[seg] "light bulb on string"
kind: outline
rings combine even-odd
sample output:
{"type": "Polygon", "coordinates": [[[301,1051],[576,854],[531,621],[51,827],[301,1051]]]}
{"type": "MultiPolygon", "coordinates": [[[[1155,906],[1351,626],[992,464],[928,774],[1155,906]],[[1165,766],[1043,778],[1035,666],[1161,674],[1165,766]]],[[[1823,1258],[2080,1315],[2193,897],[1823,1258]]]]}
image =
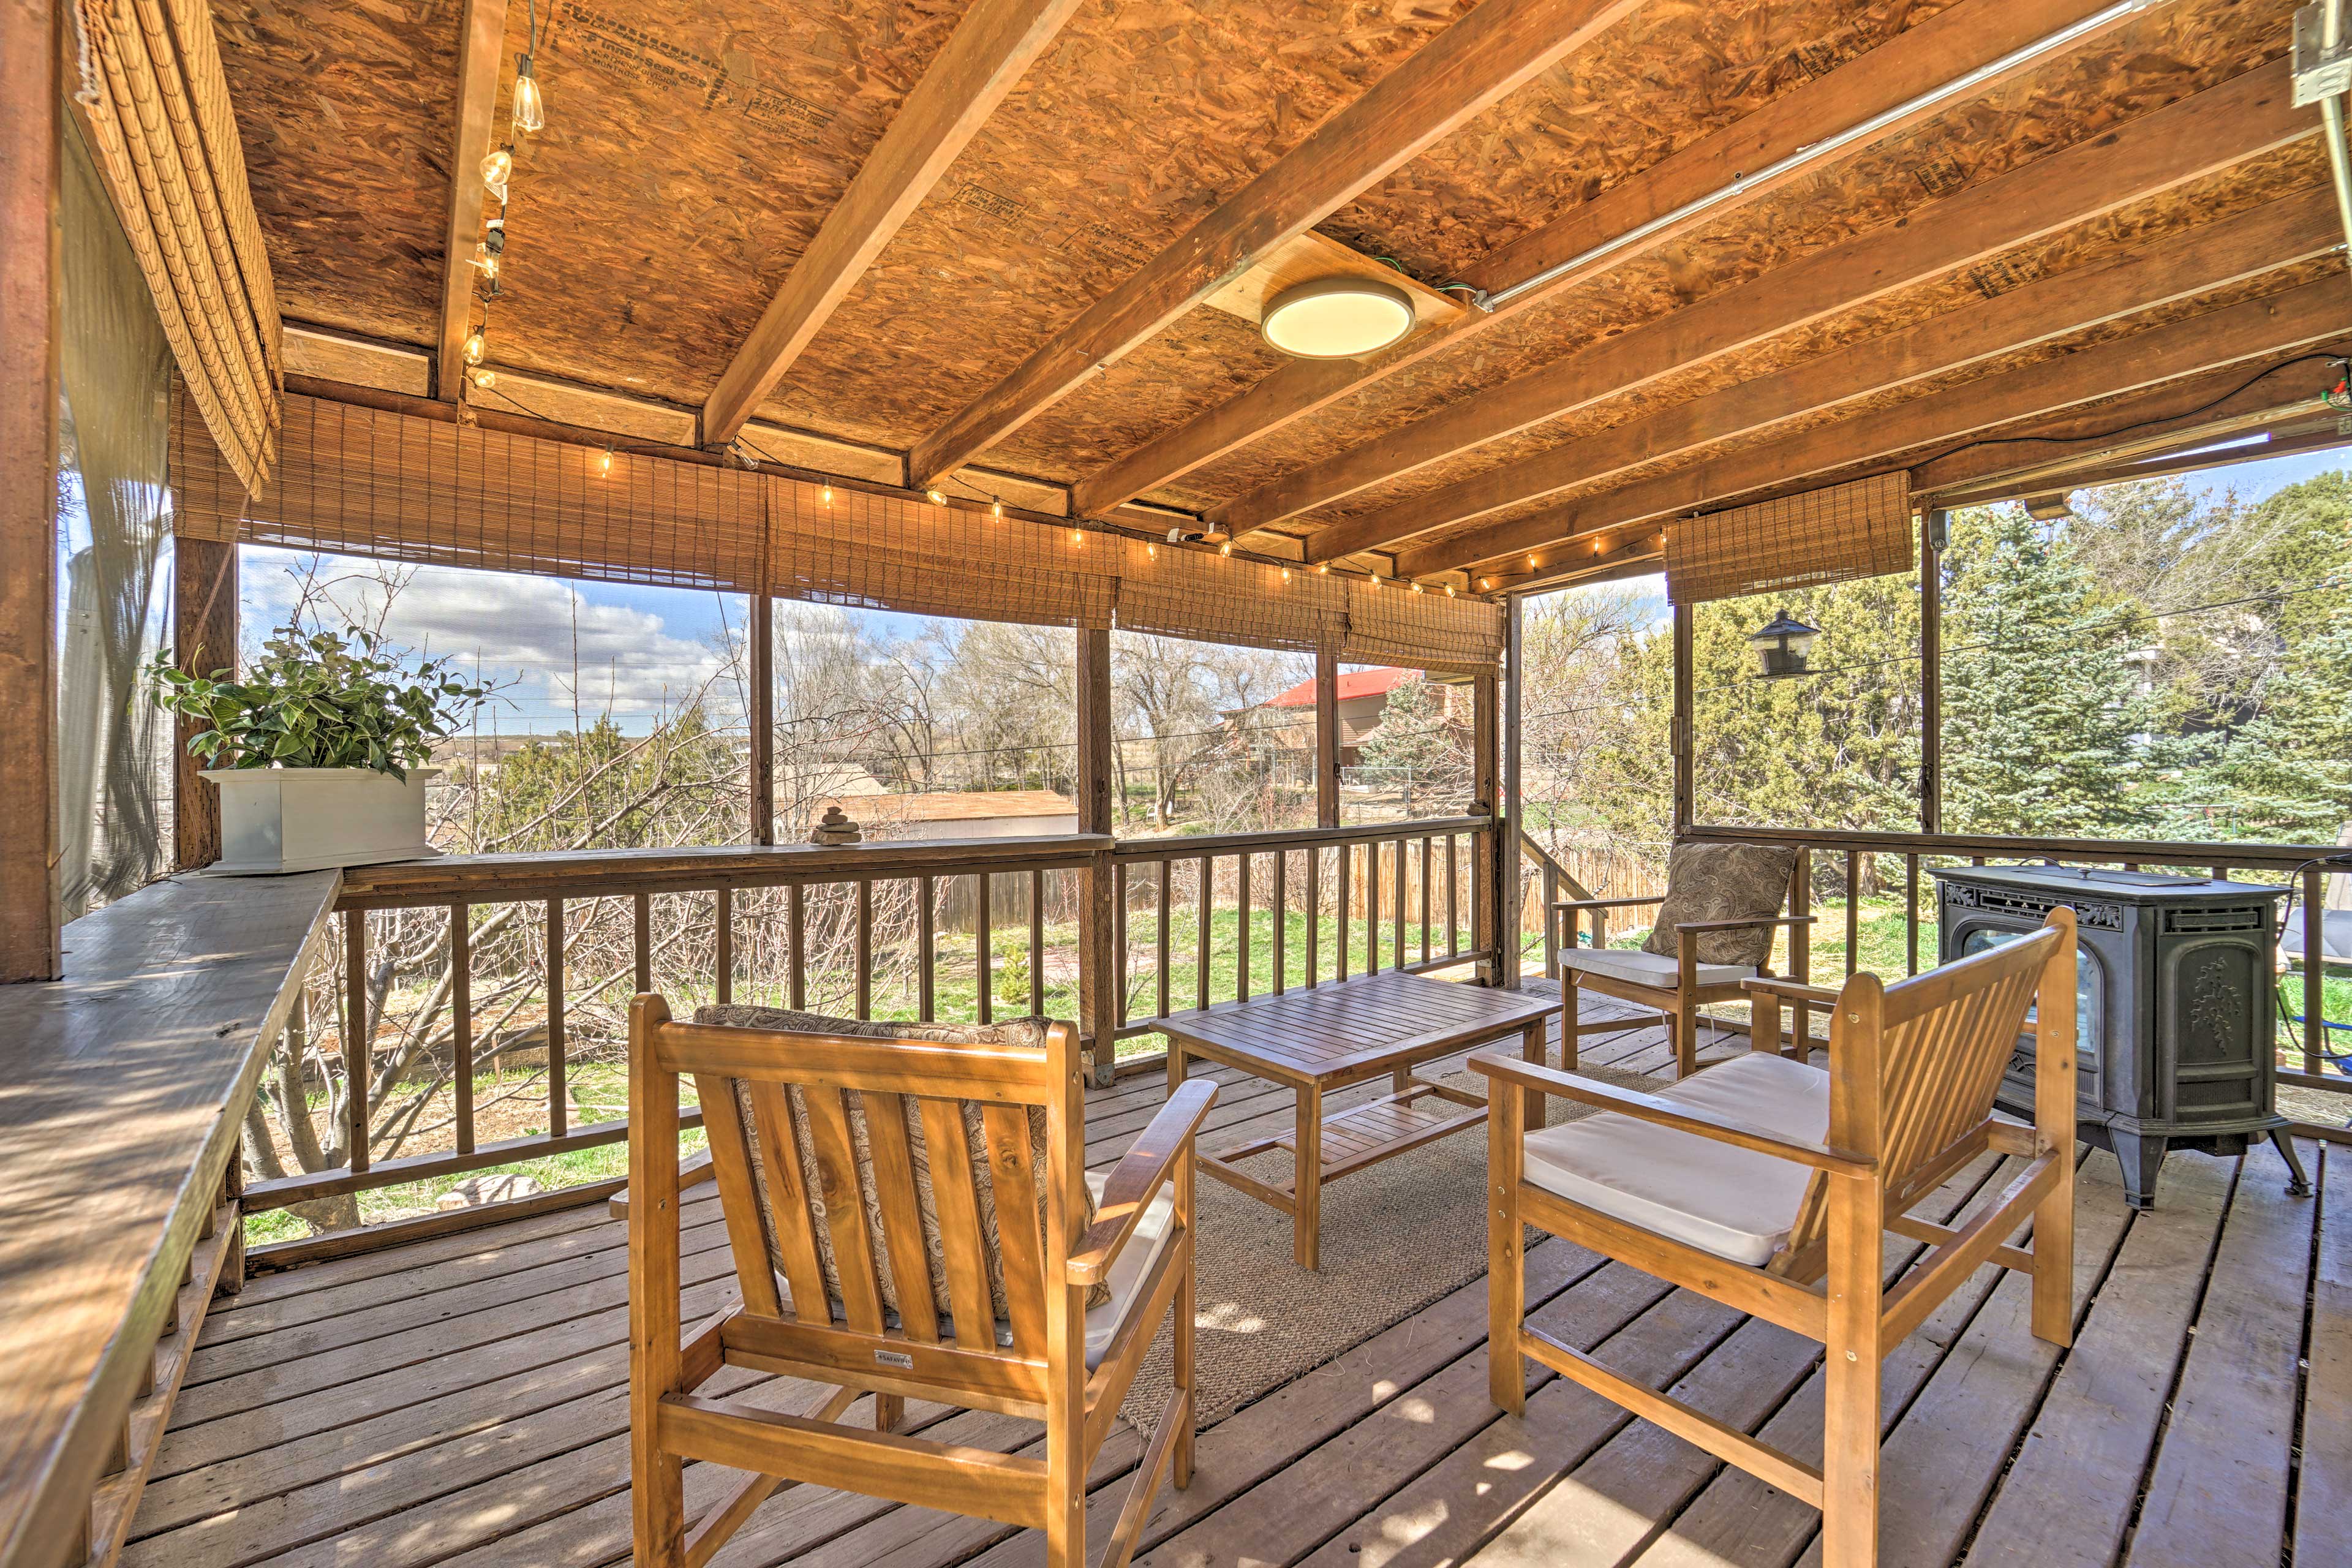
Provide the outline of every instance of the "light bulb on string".
{"type": "Polygon", "coordinates": [[[1423,584],[1418,581],[1411,583],[1411,591],[1416,595],[1423,593],[1423,584]]]}
{"type": "Polygon", "coordinates": [[[609,476],[613,468],[614,454],[614,449],[608,447],[598,457],[598,471],[600,476],[609,476]]]}
{"type": "Polygon", "coordinates": [[[476,327],[466,340],[463,349],[463,358],[467,364],[478,364],[484,358],[486,352],[486,342],[483,328],[476,327]]]}
{"type": "Polygon", "coordinates": [[[829,506],[833,503],[834,494],[833,489],[828,483],[821,488],[820,500],[823,505],[829,506]]]}
{"type": "Polygon", "coordinates": [[[1444,591],[1447,597],[1455,597],[1456,592],[1454,585],[1449,583],[1444,585],[1444,591]]]}
{"type": "Polygon", "coordinates": [[[1329,574],[1330,565],[1327,563],[1318,563],[1317,570],[1318,574],[1326,575],[1329,574]]]}
{"type": "Polygon", "coordinates": [[[474,247],[472,262],[483,274],[486,279],[495,284],[499,277],[500,266],[500,257],[484,242],[477,242],[474,247]]]}
{"type": "Polygon", "coordinates": [[[1084,541],[1084,535],[1082,530],[1073,527],[1070,531],[1070,539],[1073,545],[1082,547],[1084,541]]]}
{"type": "Polygon", "coordinates": [[[533,61],[530,54],[526,53],[519,58],[517,77],[512,96],[512,130],[518,133],[534,132],[542,129],[545,123],[543,98],[533,73],[533,61]]]}
{"type": "Polygon", "coordinates": [[[1220,543],[1220,552],[1222,556],[1231,557],[1233,552],[1230,541],[1220,543]]]}
{"type": "Polygon", "coordinates": [[[1290,568],[1285,567],[1281,569],[1281,578],[1286,584],[1289,581],[1291,577],[1290,568]]]}
{"type": "Polygon", "coordinates": [[[928,499],[935,505],[944,507],[947,503],[947,498],[941,489],[934,488],[926,491],[928,499]]]}
{"type": "Polygon", "coordinates": [[[470,372],[470,378],[476,387],[486,390],[494,386],[496,383],[495,373],[486,368],[477,367],[470,372]]]}
{"type": "Polygon", "coordinates": [[[479,172],[487,191],[503,206],[508,199],[508,188],[513,167],[513,159],[509,149],[499,148],[488,154],[479,164],[479,172]]]}
{"type": "Polygon", "coordinates": [[[990,511],[992,519],[1001,521],[1004,514],[1003,506],[1001,500],[992,500],[990,511]]]}

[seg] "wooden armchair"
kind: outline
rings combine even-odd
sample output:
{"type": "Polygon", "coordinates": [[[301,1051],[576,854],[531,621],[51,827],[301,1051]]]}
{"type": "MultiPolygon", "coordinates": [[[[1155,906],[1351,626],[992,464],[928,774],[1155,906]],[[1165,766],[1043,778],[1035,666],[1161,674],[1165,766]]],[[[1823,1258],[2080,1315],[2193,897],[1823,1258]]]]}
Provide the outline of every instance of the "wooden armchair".
{"type": "MultiPolygon", "coordinates": [[[[1792,974],[1801,982],[1808,976],[1810,881],[1808,857],[1801,850],[1757,845],[1677,845],[1670,858],[1668,891],[1664,895],[1557,901],[1550,910],[1563,1003],[1561,1027],[1563,1067],[1573,1071],[1579,1060],[1579,992],[1587,989],[1656,1010],[1666,1019],[1680,1077],[1696,1071],[1698,1009],[1711,1004],[1747,1000],[1746,981],[1769,975],[1771,932],[1787,928],[1792,974]],[[1651,939],[1641,950],[1607,947],[1608,912],[1615,909],[1662,905],[1651,939]],[[1576,946],[1579,925],[1590,920],[1591,947],[1576,946]],[[1692,910],[1735,911],[1691,919],[1692,910]],[[1781,915],[1783,886],[1790,915],[1781,915]]],[[[1806,1030],[1805,1004],[1797,1005],[1798,1034],[1806,1030]]]]}
{"type": "Polygon", "coordinates": [[[1721,1458],[1823,1510],[1823,1568],[1868,1568],[1876,1562],[1881,1361],[1983,1262],[2031,1274],[2032,1333],[2062,1347],[2071,1342],[2076,949],[2072,910],[2058,908],[2034,935],[1886,987],[1867,972],[1809,999],[1832,1009],[1829,1069],[1759,1049],[1650,1094],[1628,1091],[1494,1052],[1471,1058],[1490,1080],[1490,1394],[1507,1413],[1524,1414],[1523,1356],[1537,1361],[1721,1458]],[[1815,1467],[1620,1374],[1526,1321],[1521,1226],[1528,1224],[1825,1343],[1824,1463],[1815,1467]],[[1955,1227],[1911,1216],[1910,1210],[1988,1149],[2024,1162],[1990,1204],[1955,1227]],[[2032,1027],[2039,1041],[2033,1126],[1995,1119],[1992,1100],[2021,1034],[2032,1027]],[[1883,1240],[1888,1231],[1933,1245],[1891,1289],[1885,1288],[1883,1240]],[[1603,1114],[1545,1128],[1540,1105],[1551,1094],[1603,1108],[1603,1114]],[[2029,1218],[2034,1228],[2030,1251],[2008,1241],[2029,1218]]]}
{"type": "Polygon", "coordinates": [[[1127,1564],[1163,1472],[1186,1487],[1192,1467],[1193,1140],[1215,1088],[1198,1080],[1175,1092],[1107,1179],[1092,1186],[1083,1170],[1083,1063],[1070,1027],[1040,1020],[976,1031],[842,1024],[838,1034],[772,1028],[673,1022],[660,995],[638,995],[631,1009],[629,1245],[634,1561],[642,1568],[699,1568],[772,1492],[803,1482],[1043,1530],[1048,1568],[1084,1568],[1087,1472],[1162,1321],[1172,1316],[1174,1385],[1102,1562],[1127,1564]],[[695,1078],[742,1300],[689,1332],[681,1325],[678,1127],[680,1076],[695,1078]],[[1042,1458],[953,1446],[893,1431],[909,1397],[1036,1419],[1045,1424],[1042,1458]],[[695,1392],[729,1364],[835,1384],[835,1394],[805,1416],[695,1392]],[[689,1458],[748,1472],[724,1501],[691,1525],[684,1517],[682,1462],[689,1458]],[[862,1393],[875,1396],[875,1431],[841,1423],[862,1393]]]}

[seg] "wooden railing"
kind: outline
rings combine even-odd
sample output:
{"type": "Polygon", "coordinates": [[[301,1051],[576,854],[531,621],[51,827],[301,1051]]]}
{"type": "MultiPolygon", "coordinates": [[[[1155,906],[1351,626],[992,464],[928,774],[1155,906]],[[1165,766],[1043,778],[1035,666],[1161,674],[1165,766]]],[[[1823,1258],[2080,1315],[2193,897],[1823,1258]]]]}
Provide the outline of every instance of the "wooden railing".
{"type": "Polygon", "coordinates": [[[2280,1068],[2279,1082],[2352,1094],[2352,1078],[2327,1073],[2324,923],[2327,876],[2348,873],[2340,847],[2210,842],[2165,842],[1770,828],[1706,826],[1688,830],[1685,840],[1796,844],[1811,858],[1842,857],[1844,949],[1848,974],[1858,966],[1861,943],[1861,889],[1865,857],[1883,857],[1901,862],[1906,973],[1922,968],[1921,871],[1926,865],[2032,862],[2188,872],[2294,885],[2304,962],[2299,1067],[2280,1068]]]}
{"type": "MultiPolygon", "coordinates": [[[[1100,873],[1110,839],[1079,835],[1013,839],[445,858],[346,870],[340,900],[339,961],[310,994],[337,997],[335,1063],[307,1050],[310,1017],[298,1009],[276,1065],[288,1077],[276,1103],[305,1106],[323,1089],[335,1121],[324,1142],[341,1152],[331,1168],[256,1179],[244,1191],[247,1213],[316,1205],[380,1189],[588,1150],[625,1141],[625,1120],[574,1121],[574,1073],[619,1064],[621,1016],[630,994],[661,987],[683,1003],[735,1001],[927,1021],[940,1015],[943,911],[971,933],[971,998],[958,1012],[988,1022],[1001,1005],[1074,1013],[1075,985],[1049,984],[1048,906],[1081,907],[1069,880],[1100,873]],[[536,1058],[531,1128],[519,1135],[485,1138],[476,1079],[487,1069],[536,1058]],[[408,975],[415,1000],[403,1023],[391,1018],[391,967],[376,952],[398,936],[424,955],[408,975]],[[1001,910],[1025,924],[1025,984],[1001,973],[994,952],[1001,910]],[[439,1117],[427,1151],[379,1158],[378,1148],[405,1141],[428,1114],[439,1117]],[[495,942],[506,962],[482,995],[478,955],[495,942]],[[371,931],[397,917],[422,930],[371,931]]],[[[577,1202],[622,1184],[617,1177],[572,1184],[541,1202],[577,1202]]],[[[316,1256],[313,1244],[257,1248],[259,1265],[316,1256]]],[[[469,1224],[464,1212],[407,1222],[410,1235],[469,1224]]],[[[529,1212],[529,1201],[495,1206],[505,1215],[529,1212]]]]}
{"type": "Polygon", "coordinates": [[[1391,968],[1422,972],[1491,958],[1477,946],[1475,899],[1493,824],[1483,815],[1339,827],[1123,841],[1113,850],[1115,1035],[1123,1039],[1150,1034],[1172,1014],[1391,968]],[[1219,976],[1219,911],[1233,912],[1230,980],[1219,976]],[[1141,916],[1149,916],[1149,938],[1137,937],[1141,916]],[[1138,962],[1139,950],[1149,947],[1149,966],[1138,962]],[[1257,929],[1260,911],[1268,918],[1262,939],[1257,929]],[[1178,940],[1189,919],[1189,942],[1178,940]]]}
{"type": "MultiPolygon", "coordinates": [[[[358,1228],[361,1194],[581,1153],[626,1141],[615,1091],[628,995],[660,989],[679,1007],[737,1001],[859,1016],[984,1023],[1013,1013],[1087,1019],[1102,1076],[1114,1051],[1171,1012],[1386,968],[1435,969],[1485,960],[1475,910],[1492,825],[1480,815],[1358,826],[1113,843],[1107,836],[445,858],[346,870],[330,951],[273,1058],[269,1089],[247,1121],[247,1143],[299,1170],[257,1170],[243,1192],[247,1214],[292,1208],[317,1232],[358,1228]],[[1086,941],[1093,879],[1108,879],[1113,941],[1086,941]],[[1091,952],[1107,954],[1110,1002],[1096,995],[1091,952]]],[[[570,1163],[537,1194],[373,1226],[365,1246],[593,1199],[622,1178],[570,1163]]],[[[256,1267],[280,1267],[344,1249],[346,1242],[317,1235],[256,1247],[256,1267]]],[[[418,1207],[404,1194],[377,1207],[418,1207]]]]}

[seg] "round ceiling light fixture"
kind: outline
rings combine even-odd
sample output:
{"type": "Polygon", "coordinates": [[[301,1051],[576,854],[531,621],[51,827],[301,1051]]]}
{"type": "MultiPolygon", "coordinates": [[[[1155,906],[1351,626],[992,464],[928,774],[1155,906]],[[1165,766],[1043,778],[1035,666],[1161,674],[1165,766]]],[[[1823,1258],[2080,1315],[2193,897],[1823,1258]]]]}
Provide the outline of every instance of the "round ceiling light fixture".
{"type": "Polygon", "coordinates": [[[1375,352],[1401,340],[1415,322],[1412,299],[1403,289],[1371,279],[1338,276],[1298,284],[1277,294],[1265,309],[1261,321],[1262,334],[1270,346],[1294,356],[1315,359],[1354,359],[1375,352]]]}

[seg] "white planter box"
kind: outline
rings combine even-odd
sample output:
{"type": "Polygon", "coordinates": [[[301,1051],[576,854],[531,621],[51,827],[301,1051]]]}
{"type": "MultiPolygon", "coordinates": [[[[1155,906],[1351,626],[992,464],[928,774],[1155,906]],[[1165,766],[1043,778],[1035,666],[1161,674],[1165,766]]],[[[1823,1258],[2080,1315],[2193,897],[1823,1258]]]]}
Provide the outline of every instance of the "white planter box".
{"type": "Polygon", "coordinates": [[[205,769],[201,775],[219,787],[222,805],[223,855],[207,874],[252,875],[293,872],[426,858],[440,854],[425,840],[425,784],[439,769],[410,768],[405,781],[368,769],[205,769]]]}

